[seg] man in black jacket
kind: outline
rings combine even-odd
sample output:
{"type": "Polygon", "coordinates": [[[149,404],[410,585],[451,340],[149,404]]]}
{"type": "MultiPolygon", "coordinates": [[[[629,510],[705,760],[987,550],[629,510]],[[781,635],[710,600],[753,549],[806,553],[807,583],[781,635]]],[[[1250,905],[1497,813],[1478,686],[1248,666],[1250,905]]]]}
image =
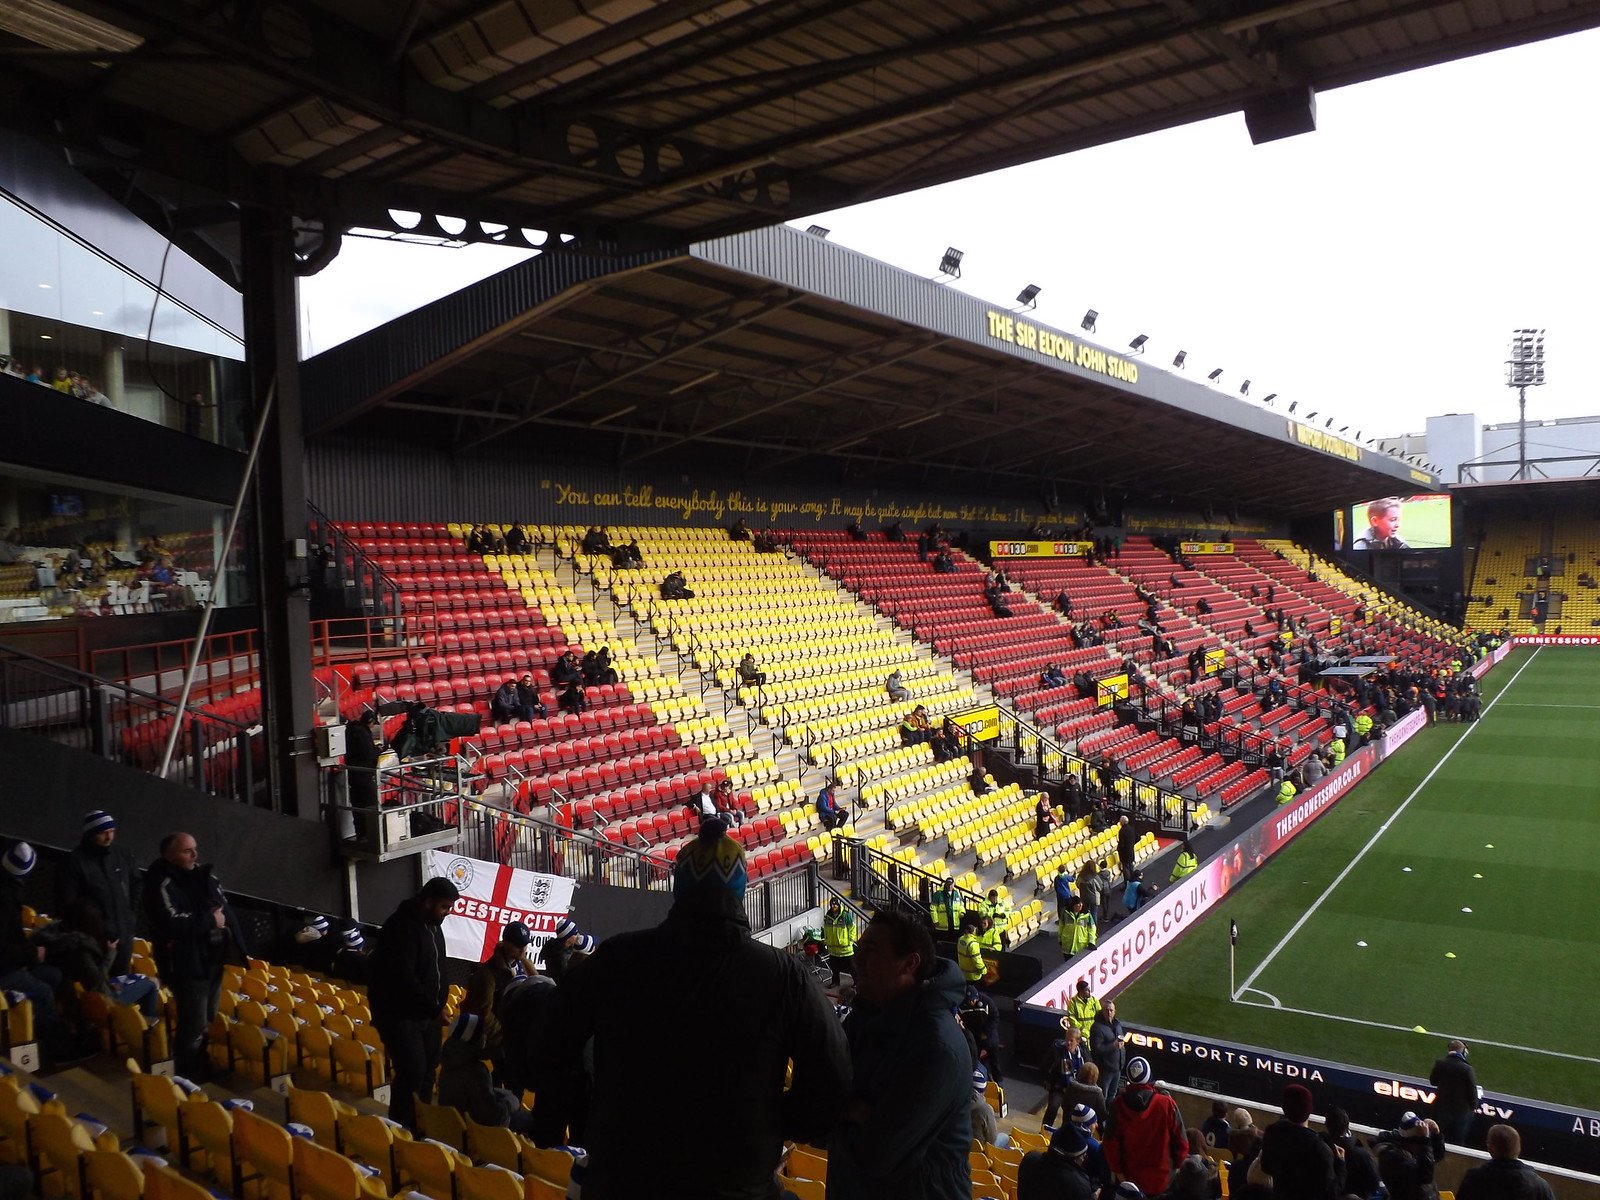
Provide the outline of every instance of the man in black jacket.
{"type": "Polygon", "coordinates": [[[460,896],[454,883],[437,876],[426,883],[417,895],[402,902],[383,925],[369,963],[369,995],[372,1017],[393,1066],[390,1118],[416,1131],[416,1098],[430,1100],[441,1047],[441,1018],[448,995],[442,923],[460,896]]]}
{"type": "Polygon", "coordinates": [[[1345,1172],[1343,1160],[1336,1155],[1332,1147],[1308,1126],[1312,1108],[1312,1096],[1309,1090],[1296,1083],[1284,1088],[1282,1099],[1283,1117],[1265,1130],[1259,1162],[1262,1168],[1273,1179],[1273,1194],[1281,1200],[1333,1200],[1344,1192],[1345,1172]]]}
{"type": "Polygon", "coordinates": [[[1433,1108],[1443,1136],[1449,1144],[1467,1145],[1473,1119],[1481,1099],[1481,1091],[1473,1068],[1468,1061],[1468,1050],[1461,1040],[1450,1040],[1446,1055],[1435,1062],[1430,1075],[1430,1083],[1436,1092],[1433,1108]]]}
{"type": "Polygon", "coordinates": [[[230,906],[209,864],[199,864],[197,841],[188,833],[174,832],[162,839],[161,856],[147,869],[144,903],[160,978],[173,992],[177,1010],[174,1052],[178,1073],[198,1081],[208,1073],[205,1045],[207,1030],[217,1011],[223,970],[230,947],[243,959],[246,951],[230,906]]]}
{"type": "Polygon", "coordinates": [[[543,1043],[553,1073],[571,1075],[592,1037],[593,1087],[583,1134],[589,1154],[583,1194],[596,1200],[659,1194],[668,1180],[672,1194],[719,1200],[768,1200],[781,1194],[773,1178],[785,1138],[819,1144],[842,1113],[851,1082],[846,1043],[834,1010],[798,958],[753,940],[742,900],[747,878],[743,855],[721,818],[710,818],[676,860],[673,909],[659,927],[609,937],[582,966],[568,971],[557,990],[543,1043]],[[792,1060],[792,1085],[784,1092],[786,1067],[792,1060]]]}
{"type": "Polygon", "coordinates": [[[115,844],[117,820],[102,809],[85,814],[80,845],[61,863],[56,876],[56,911],[69,927],[97,938],[111,954],[106,973],[112,977],[128,974],[135,928],[135,894],[136,872],[130,855],[115,844]]]}
{"type": "Polygon", "coordinates": [[[1099,1071],[1106,1105],[1110,1105],[1119,1090],[1126,1061],[1125,1030],[1122,1022],[1116,1017],[1116,1003],[1108,999],[1103,1002],[1090,1027],[1089,1042],[1090,1055],[1099,1071]]]}
{"type": "Polygon", "coordinates": [[[1520,1135],[1509,1125],[1499,1124],[1490,1128],[1486,1139],[1490,1160],[1467,1170],[1457,1189],[1458,1200],[1554,1200],[1554,1194],[1549,1184],[1520,1158],[1520,1135]]]}

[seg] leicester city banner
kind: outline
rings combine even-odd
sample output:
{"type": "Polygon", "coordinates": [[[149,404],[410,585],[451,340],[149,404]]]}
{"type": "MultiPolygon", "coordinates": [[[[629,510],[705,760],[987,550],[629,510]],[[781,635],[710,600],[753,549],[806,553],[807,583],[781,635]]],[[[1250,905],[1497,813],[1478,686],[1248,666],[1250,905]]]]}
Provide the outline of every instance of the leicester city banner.
{"type": "Polygon", "coordinates": [[[535,956],[554,933],[556,923],[570,911],[575,883],[571,878],[542,874],[437,850],[426,851],[423,856],[423,877],[441,876],[450,880],[461,894],[443,927],[447,956],[476,963],[484,961],[498,942],[504,926],[516,920],[527,926],[533,936],[529,951],[535,956]]]}

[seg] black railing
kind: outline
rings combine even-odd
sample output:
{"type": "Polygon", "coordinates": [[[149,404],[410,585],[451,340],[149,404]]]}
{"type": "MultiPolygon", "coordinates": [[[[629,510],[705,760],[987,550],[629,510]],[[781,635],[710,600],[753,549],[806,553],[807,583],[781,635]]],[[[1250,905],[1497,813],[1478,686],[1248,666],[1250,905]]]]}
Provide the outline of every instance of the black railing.
{"type": "Polygon", "coordinates": [[[397,620],[402,614],[402,590],[397,582],[381,568],[330,517],[308,501],[308,528],[313,546],[313,562],[316,551],[327,545],[333,545],[333,571],[344,607],[353,608],[364,616],[397,620]]]}
{"type": "Polygon", "coordinates": [[[0,647],[0,728],[43,737],[152,774],[158,773],[173,721],[181,721],[180,733],[165,778],[172,782],[241,803],[268,803],[263,777],[264,745],[262,729],[192,707],[185,713],[170,699],[14,649],[0,647]]]}
{"type": "MultiPolygon", "coordinates": [[[[852,893],[857,903],[873,910],[899,909],[915,911],[925,918],[929,916],[935,893],[943,887],[945,878],[872,848],[857,839],[836,838],[834,845],[849,878],[852,893]]],[[[978,894],[957,888],[956,893],[967,910],[975,909],[983,900],[978,894]]]]}
{"type": "Polygon", "coordinates": [[[1086,797],[1100,795],[1112,812],[1152,822],[1163,831],[1185,834],[1194,828],[1194,814],[1200,802],[1194,798],[1117,770],[1108,775],[1105,765],[1067,750],[1055,737],[1009,707],[1000,704],[1003,732],[1009,722],[1015,759],[1021,765],[1033,760],[1042,786],[1074,777],[1086,797]]]}

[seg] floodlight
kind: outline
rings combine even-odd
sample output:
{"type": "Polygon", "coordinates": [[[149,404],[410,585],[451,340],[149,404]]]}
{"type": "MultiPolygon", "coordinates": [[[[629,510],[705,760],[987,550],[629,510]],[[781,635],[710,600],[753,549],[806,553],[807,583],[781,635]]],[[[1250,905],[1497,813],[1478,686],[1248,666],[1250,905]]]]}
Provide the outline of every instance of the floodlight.
{"type": "Polygon", "coordinates": [[[1305,415],[1304,420],[1308,422],[1316,418],[1318,413],[1314,410],[1305,415]]]}
{"type": "Polygon", "coordinates": [[[1096,332],[1096,324],[1098,316],[1097,311],[1091,308],[1087,310],[1081,322],[1081,329],[1087,332],[1092,333],[1096,332]]]}
{"type": "Polygon", "coordinates": [[[940,261],[939,274],[955,278],[961,278],[961,264],[963,257],[963,251],[953,247],[948,247],[940,261]]]}
{"type": "Polygon", "coordinates": [[[1247,379],[1243,381],[1240,390],[1240,396],[1248,396],[1251,381],[1247,379]]]}
{"type": "Polygon", "coordinates": [[[1288,407],[1288,412],[1292,414],[1296,411],[1297,401],[1291,401],[1288,407]]]}
{"type": "Polygon", "coordinates": [[[1031,309],[1037,307],[1036,299],[1041,290],[1040,285],[1029,283],[1017,294],[1017,303],[1031,309]]]}
{"type": "Polygon", "coordinates": [[[1141,333],[1134,338],[1129,344],[1129,349],[1136,353],[1143,353],[1145,345],[1148,340],[1148,335],[1141,333]]]}
{"type": "Polygon", "coordinates": [[[1186,350],[1180,350],[1174,357],[1172,364],[1175,368],[1184,369],[1187,355],[1186,350]]]}
{"type": "Polygon", "coordinates": [[[1273,402],[1277,397],[1277,393],[1270,393],[1264,398],[1263,403],[1269,406],[1271,406],[1273,402]]]}
{"type": "Polygon", "coordinates": [[[813,224],[808,227],[806,232],[817,237],[826,239],[832,231],[828,227],[824,227],[817,224],[813,224]]]}
{"type": "Polygon", "coordinates": [[[1214,383],[1220,378],[1223,373],[1223,368],[1216,368],[1208,376],[1208,380],[1214,383]]]}
{"type": "Polygon", "coordinates": [[[1325,425],[1325,429],[1331,429],[1333,418],[1326,418],[1325,425]]]}

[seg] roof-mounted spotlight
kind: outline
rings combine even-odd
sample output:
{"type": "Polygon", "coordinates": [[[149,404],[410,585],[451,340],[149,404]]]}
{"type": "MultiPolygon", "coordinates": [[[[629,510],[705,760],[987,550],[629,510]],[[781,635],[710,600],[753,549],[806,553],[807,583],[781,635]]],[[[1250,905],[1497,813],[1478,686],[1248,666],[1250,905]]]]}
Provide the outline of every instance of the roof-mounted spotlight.
{"type": "Polygon", "coordinates": [[[1325,425],[1325,429],[1331,429],[1333,418],[1326,418],[1325,425]]]}
{"type": "Polygon", "coordinates": [[[830,228],[816,224],[812,224],[807,228],[806,232],[814,236],[825,239],[828,237],[831,232],[830,228]]]}
{"type": "Polygon", "coordinates": [[[1296,411],[1297,401],[1291,401],[1288,407],[1288,411],[1291,415],[1296,411]]]}
{"type": "Polygon", "coordinates": [[[1186,361],[1187,354],[1186,350],[1180,350],[1175,356],[1172,362],[1173,367],[1184,370],[1186,361]]]}
{"type": "Polygon", "coordinates": [[[1240,390],[1240,396],[1248,396],[1251,381],[1247,379],[1243,381],[1240,390]]]}
{"type": "Polygon", "coordinates": [[[1210,372],[1208,376],[1208,380],[1214,383],[1223,375],[1223,368],[1217,368],[1210,372]]]}
{"type": "Polygon", "coordinates": [[[1277,393],[1270,393],[1263,399],[1263,403],[1268,406],[1272,405],[1277,396],[1277,393]]]}
{"type": "Polygon", "coordinates": [[[1098,317],[1097,311],[1091,308],[1087,310],[1080,324],[1081,329],[1086,332],[1092,333],[1096,332],[1096,324],[1098,317]]]}
{"type": "Polygon", "coordinates": [[[1135,353],[1144,353],[1144,349],[1148,339],[1148,335],[1141,333],[1134,338],[1128,345],[1129,350],[1135,353]]]}
{"type": "Polygon", "coordinates": [[[961,263],[965,252],[953,247],[948,247],[940,261],[939,268],[939,275],[955,278],[961,278],[961,263]]]}
{"type": "Polygon", "coordinates": [[[1307,413],[1303,419],[1309,422],[1317,417],[1318,413],[1314,410],[1307,413]]]}
{"type": "Polygon", "coordinates": [[[1041,290],[1040,285],[1029,283],[1017,294],[1017,302],[1028,309],[1035,309],[1037,305],[1037,297],[1041,290]]]}

